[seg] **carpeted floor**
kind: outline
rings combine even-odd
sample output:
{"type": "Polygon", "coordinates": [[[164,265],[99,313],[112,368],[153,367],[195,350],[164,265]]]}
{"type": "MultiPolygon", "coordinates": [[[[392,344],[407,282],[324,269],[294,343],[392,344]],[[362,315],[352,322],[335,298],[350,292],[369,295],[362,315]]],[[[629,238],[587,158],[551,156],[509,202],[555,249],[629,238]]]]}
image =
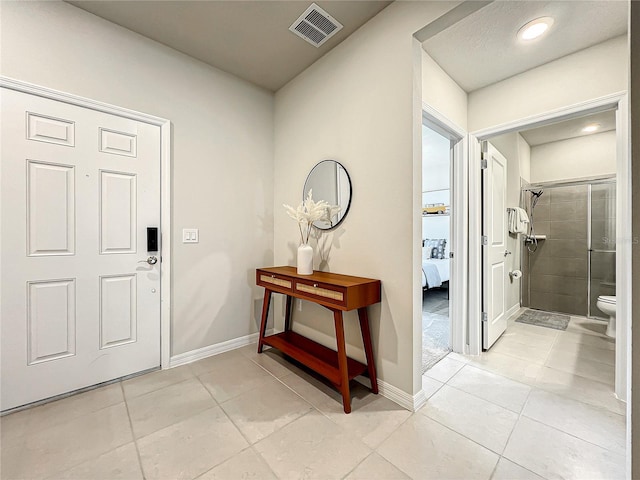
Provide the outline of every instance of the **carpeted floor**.
{"type": "Polygon", "coordinates": [[[423,373],[434,365],[451,351],[450,344],[450,330],[448,289],[433,289],[423,292],[423,339],[422,372],[423,373]]]}

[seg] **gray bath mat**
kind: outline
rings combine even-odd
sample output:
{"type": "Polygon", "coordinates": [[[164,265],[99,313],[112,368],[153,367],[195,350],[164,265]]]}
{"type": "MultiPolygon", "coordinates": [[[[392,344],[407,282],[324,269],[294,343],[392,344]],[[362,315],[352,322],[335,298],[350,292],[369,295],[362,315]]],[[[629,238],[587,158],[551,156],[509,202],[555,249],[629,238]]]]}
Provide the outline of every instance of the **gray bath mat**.
{"type": "Polygon", "coordinates": [[[515,320],[517,322],[560,330],[566,330],[570,319],[568,315],[559,314],[542,311],[527,309],[515,320]]]}

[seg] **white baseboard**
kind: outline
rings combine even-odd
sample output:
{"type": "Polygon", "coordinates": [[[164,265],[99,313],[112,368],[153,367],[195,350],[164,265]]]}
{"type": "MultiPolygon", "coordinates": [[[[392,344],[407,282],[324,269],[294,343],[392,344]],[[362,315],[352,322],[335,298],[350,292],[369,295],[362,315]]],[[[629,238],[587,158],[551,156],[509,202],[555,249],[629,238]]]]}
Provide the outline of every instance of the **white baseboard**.
{"type": "MultiPolygon", "coordinates": [[[[239,348],[257,342],[259,334],[255,333],[209,346],[172,356],[170,360],[169,368],[171,368],[190,363],[212,356],[239,348]]],[[[410,411],[416,411],[426,403],[427,399],[425,394],[422,390],[415,395],[411,395],[390,384],[378,379],[379,394],[410,411]]],[[[370,382],[368,378],[360,376],[355,379],[370,388],[370,382]]],[[[273,334],[274,330],[271,329],[266,332],[267,336],[273,334]]]]}
{"type": "Polygon", "coordinates": [[[507,320],[508,319],[518,312],[518,311],[521,307],[520,303],[518,303],[514,305],[507,311],[506,316],[507,320]]]}
{"type": "MultiPolygon", "coordinates": [[[[190,363],[215,355],[229,351],[257,342],[260,333],[256,333],[244,336],[194,350],[170,357],[169,368],[171,368],[190,363]]],[[[265,333],[268,335],[274,333],[272,328],[265,333]]]]}
{"type": "Polygon", "coordinates": [[[387,398],[400,406],[410,411],[415,412],[425,404],[427,400],[426,394],[421,389],[416,395],[411,395],[390,384],[378,379],[379,394],[387,398]]]}

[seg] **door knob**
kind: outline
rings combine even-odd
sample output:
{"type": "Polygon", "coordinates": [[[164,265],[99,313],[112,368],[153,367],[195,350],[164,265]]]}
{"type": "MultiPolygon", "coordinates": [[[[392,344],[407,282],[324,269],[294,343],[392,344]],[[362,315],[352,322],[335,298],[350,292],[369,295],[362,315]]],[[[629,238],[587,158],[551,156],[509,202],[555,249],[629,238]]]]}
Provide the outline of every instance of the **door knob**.
{"type": "Polygon", "coordinates": [[[507,250],[505,250],[504,255],[506,257],[508,255],[512,253],[513,252],[511,252],[507,250]]]}
{"type": "Polygon", "coordinates": [[[156,256],[149,256],[146,260],[142,260],[137,262],[138,263],[148,263],[149,265],[153,265],[157,263],[158,259],[156,256]]]}

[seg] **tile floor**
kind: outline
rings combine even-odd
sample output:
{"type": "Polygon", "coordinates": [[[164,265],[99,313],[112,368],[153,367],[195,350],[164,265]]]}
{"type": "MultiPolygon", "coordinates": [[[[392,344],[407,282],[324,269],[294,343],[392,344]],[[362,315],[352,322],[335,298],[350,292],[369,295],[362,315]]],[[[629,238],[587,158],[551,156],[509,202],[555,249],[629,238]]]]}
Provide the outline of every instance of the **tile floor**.
{"type": "Polygon", "coordinates": [[[148,374],[1,418],[1,479],[9,479],[277,479],[409,479],[624,479],[624,405],[612,396],[613,342],[601,334],[601,324],[574,317],[566,332],[513,323],[491,351],[477,358],[450,354],[423,376],[423,387],[430,400],[414,414],[356,384],[353,391],[353,413],[344,415],[338,393],[271,351],[257,356],[254,345],[170,370],[148,374]]]}

